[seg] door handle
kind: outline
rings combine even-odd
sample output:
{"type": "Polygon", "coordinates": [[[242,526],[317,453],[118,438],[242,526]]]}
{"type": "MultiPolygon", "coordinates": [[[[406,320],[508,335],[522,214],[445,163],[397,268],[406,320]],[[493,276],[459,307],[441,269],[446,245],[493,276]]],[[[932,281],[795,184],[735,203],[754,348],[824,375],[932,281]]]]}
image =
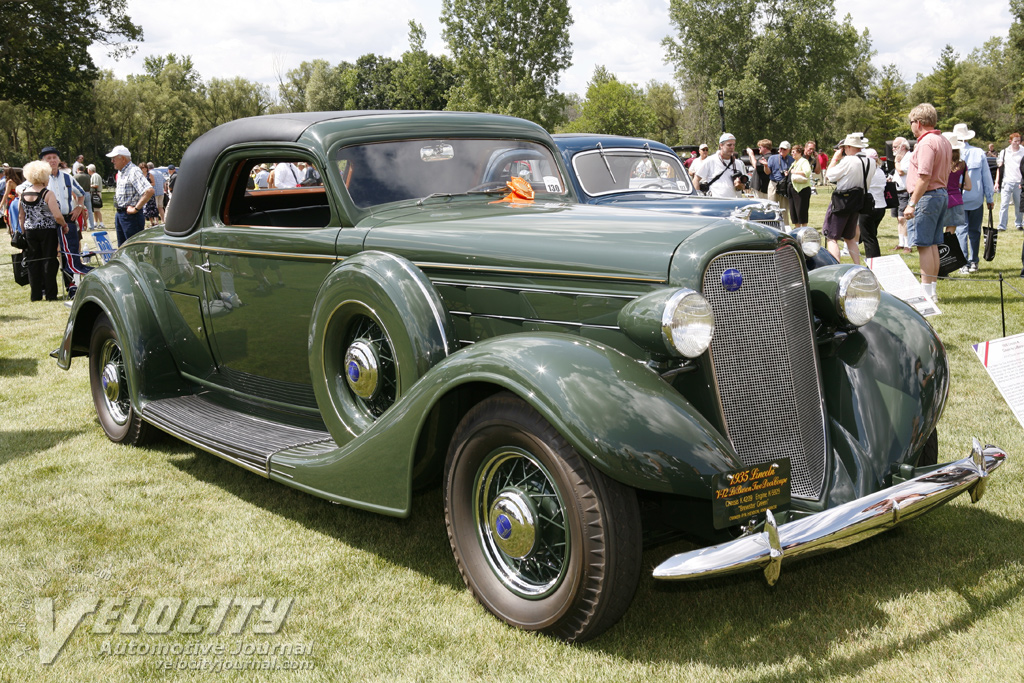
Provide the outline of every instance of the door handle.
{"type": "Polygon", "coordinates": [[[197,268],[207,273],[211,273],[212,269],[208,256],[207,255],[205,262],[201,264],[197,264],[197,268]]]}

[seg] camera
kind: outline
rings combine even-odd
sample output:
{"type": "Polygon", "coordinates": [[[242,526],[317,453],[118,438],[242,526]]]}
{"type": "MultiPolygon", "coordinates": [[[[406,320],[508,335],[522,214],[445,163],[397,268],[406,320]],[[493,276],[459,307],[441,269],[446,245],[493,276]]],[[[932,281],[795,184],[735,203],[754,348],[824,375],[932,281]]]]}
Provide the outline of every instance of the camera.
{"type": "Polygon", "coordinates": [[[747,184],[749,179],[748,176],[740,172],[733,172],[732,179],[734,183],[738,178],[742,182],[743,186],[747,184]]]}
{"type": "Polygon", "coordinates": [[[702,180],[699,184],[699,189],[701,193],[706,194],[710,191],[710,183],[702,180]]]}

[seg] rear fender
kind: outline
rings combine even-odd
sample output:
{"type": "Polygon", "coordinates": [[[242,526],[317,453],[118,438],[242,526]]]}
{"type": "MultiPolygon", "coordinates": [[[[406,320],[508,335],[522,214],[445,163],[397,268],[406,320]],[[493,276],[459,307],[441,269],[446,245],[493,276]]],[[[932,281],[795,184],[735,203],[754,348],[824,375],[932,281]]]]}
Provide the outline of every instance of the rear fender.
{"type": "Polygon", "coordinates": [[[72,356],[87,356],[94,323],[100,314],[105,314],[111,322],[118,336],[126,362],[132,405],[137,410],[141,410],[147,399],[175,395],[188,391],[169,352],[168,345],[145,292],[136,279],[120,262],[113,261],[107,265],[91,272],[84,278],[76,294],[61,344],[57,351],[57,365],[65,370],[70,368],[72,356]]]}

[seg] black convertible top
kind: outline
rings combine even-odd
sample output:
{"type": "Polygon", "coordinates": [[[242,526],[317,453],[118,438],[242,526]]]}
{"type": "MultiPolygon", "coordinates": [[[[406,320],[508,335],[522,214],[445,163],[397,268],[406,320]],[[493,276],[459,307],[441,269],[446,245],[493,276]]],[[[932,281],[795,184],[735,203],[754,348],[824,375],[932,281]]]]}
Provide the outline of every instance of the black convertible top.
{"type": "Polygon", "coordinates": [[[333,112],[312,112],[292,113],[245,118],[223,124],[201,135],[186,150],[177,173],[181,176],[176,183],[174,197],[168,208],[164,229],[166,234],[174,236],[187,235],[195,228],[201,213],[208,182],[214,163],[221,152],[229,146],[247,142],[295,142],[309,126],[322,121],[360,116],[403,113],[392,111],[337,111],[333,112]]]}

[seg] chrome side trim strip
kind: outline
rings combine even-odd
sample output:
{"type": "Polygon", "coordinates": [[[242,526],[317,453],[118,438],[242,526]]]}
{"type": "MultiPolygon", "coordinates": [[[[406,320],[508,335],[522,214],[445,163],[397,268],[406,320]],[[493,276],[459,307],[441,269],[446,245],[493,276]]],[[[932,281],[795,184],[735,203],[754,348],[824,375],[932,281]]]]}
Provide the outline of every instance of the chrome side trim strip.
{"type": "Polygon", "coordinates": [[[597,329],[620,330],[618,326],[595,325],[570,321],[563,321],[527,318],[515,316],[508,316],[493,314],[476,314],[471,312],[455,311],[448,311],[452,316],[469,317],[488,319],[494,319],[545,324],[561,325],[572,327],[597,329]]]}
{"type": "Polygon", "coordinates": [[[631,301],[639,297],[637,295],[606,294],[587,292],[578,292],[567,290],[552,289],[528,287],[522,287],[473,283],[463,283],[451,281],[435,280],[432,284],[437,285],[469,288],[478,289],[494,289],[498,290],[563,295],[582,297],[610,298],[621,299],[631,301]]]}
{"type": "Polygon", "coordinates": [[[608,274],[596,274],[547,270],[512,269],[492,266],[476,265],[467,266],[443,263],[429,262],[415,262],[416,266],[422,269],[453,270],[499,274],[520,275],[532,275],[552,277],[567,277],[583,279],[591,279],[621,281],[631,281],[641,283],[668,283],[666,278],[649,278],[637,276],[624,276],[608,274]]]}
{"type": "Polygon", "coordinates": [[[774,584],[783,560],[842,548],[887,530],[899,523],[925,513],[969,490],[975,503],[984,491],[989,474],[1003,464],[1007,456],[1002,450],[993,446],[983,447],[975,438],[971,455],[886,489],[825,511],[774,528],[774,519],[766,523],[764,531],[721,544],[673,556],[656,567],[652,574],[657,579],[689,580],[762,569],[769,584],[774,584]]]}

